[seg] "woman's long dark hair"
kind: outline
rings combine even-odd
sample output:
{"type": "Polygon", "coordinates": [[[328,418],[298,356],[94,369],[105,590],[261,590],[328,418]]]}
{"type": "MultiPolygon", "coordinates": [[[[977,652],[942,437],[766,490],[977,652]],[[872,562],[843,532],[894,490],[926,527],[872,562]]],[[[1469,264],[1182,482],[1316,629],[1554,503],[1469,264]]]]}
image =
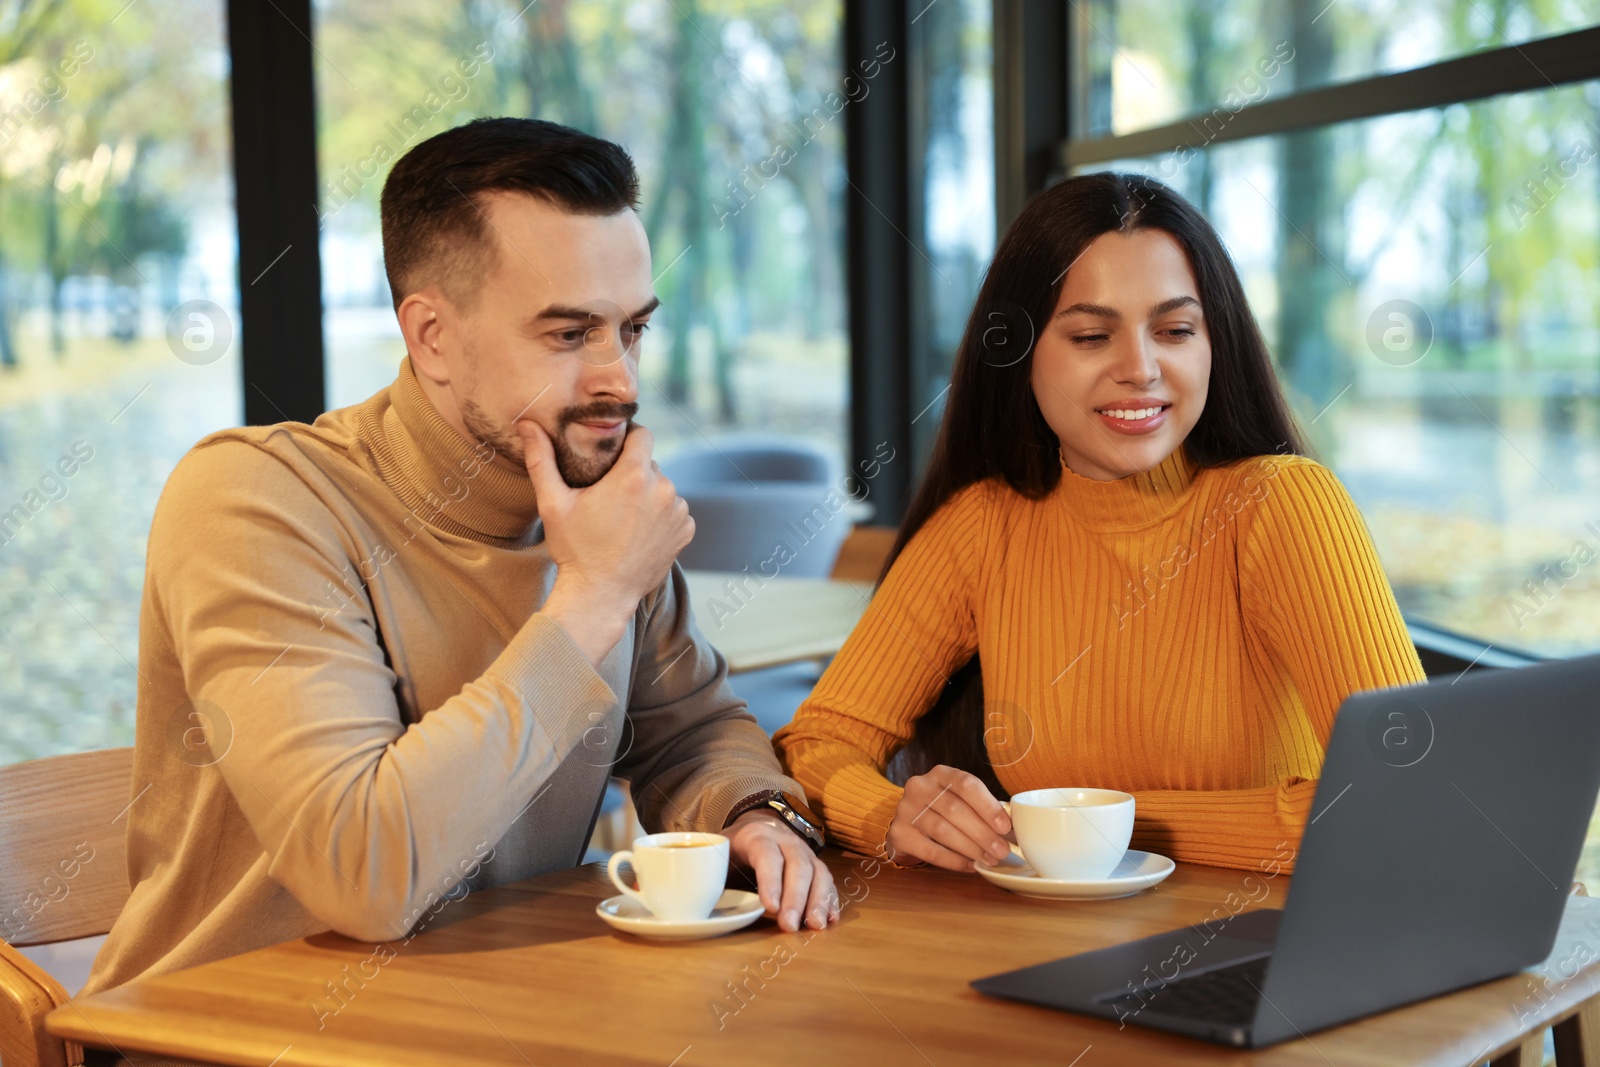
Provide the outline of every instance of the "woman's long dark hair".
{"type": "MultiPolygon", "coordinates": [[[[1161,230],[1176,239],[1185,251],[1197,285],[1212,352],[1207,401],[1183,446],[1196,466],[1209,469],[1261,454],[1307,454],[1305,443],[1281,392],[1268,350],[1227,251],[1207,219],[1165,184],[1142,175],[1105,172],[1067,178],[1036,195],[1007,229],[997,247],[957,351],[942,425],[931,458],[883,570],[884,577],[912,537],[958,490],[987,478],[999,478],[1024,497],[1039,500],[1055,489],[1061,477],[1059,443],[1037,404],[1030,381],[1034,340],[1051,322],[1067,270],[1095,238],[1112,231],[1161,230]]],[[[918,720],[913,740],[891,763],[891,776],[900,782],[943,762],[977,774],[997,796],[1006,796],[991,767],[984,742],[983,700],[978,657],[956,671],[932,708],[918,720]]]]}

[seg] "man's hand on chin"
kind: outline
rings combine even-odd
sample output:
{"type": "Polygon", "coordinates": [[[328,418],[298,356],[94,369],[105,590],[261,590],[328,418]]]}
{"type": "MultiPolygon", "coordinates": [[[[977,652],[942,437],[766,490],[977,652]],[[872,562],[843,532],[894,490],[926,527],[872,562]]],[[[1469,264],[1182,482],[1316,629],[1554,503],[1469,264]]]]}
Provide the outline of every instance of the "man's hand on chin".
{"type": "Polygon", "coordinates": [[[839,899],[831,872],[811,850],[807,843],[771,811],[751,811],[741,816],[721,832],[730,841],[730,859],[754,870],[760,899],[768,914],[775,916],[782,930],[794,932],[800,928],[802,911],[807,925],[819,931],[838,921],[840,913],[839,899]]]}
{"type": "Polygon", "coordinates": [[[606,474],[590,486],[575,489],[567,485],[560,470],[550,435],[530,416],[514,423],[523,441],[526,464],[545,531],[545,545],[558,576],[539,612],[565,629],[594,666],[598,666],[621,639],[640,601],[665,580],[677,555],[691,541],[695,528],[686,503],[652,459],[653,438],[647,429],[635,425],[627,434],[620,457],[606,474]]]}

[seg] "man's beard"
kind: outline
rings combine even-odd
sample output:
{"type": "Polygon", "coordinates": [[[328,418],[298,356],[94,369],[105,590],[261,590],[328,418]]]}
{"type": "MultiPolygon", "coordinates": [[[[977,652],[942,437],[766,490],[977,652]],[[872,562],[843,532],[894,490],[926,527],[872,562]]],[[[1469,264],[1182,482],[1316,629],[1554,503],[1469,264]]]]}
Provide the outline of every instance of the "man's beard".
{"type": "MultiPolygon", "coordinates": [[[[638,409],[637,403],[598,402],[566,408],[558,414],[555,432],[546,431],[551,440],[558,470],[566,484],[573,488],[587,487],[600,480],[616,462],[632,420],[638,409]],[[567,442],[566,433],[570,426],[579,421],[623,419],[627,424],[623,435],[598,439],[591,455],[578,451],[567,442]]],[[[512,429],[499,426],[474,400],[468,399],[462,402],[461,415],[464,424],[471,434],[525,470],[526,464],[523,441],[512,429]]]]}

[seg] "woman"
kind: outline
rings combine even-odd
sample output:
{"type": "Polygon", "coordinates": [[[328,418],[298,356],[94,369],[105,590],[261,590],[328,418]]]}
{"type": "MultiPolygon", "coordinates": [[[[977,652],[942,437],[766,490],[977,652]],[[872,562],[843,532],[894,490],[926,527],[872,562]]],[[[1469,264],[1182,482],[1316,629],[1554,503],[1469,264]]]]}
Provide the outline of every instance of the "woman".
{"type": "Polygon", "coordinates": [[[1334,474],[1307,457],[1234,268],[1216,233],[1195,209],[1158,181],[1108,173],[1068,178],[1033,198],[999,243],[958,352],[940,437],[869,611],[775,744],[839,842],[856,850],[963,871],[1005,856],[1009,819],[993,792],[1060,786],[1115,787],[1137,796],[1134,845],[1187,861],[1245,868],[1293,854],[1306,821],[1335,711],[1349,692],[1420,681],[1425,676],[1359,514],[1334,474]],[[885,774],[888,759],[905,745],[960,667],[981,663],[982,713],[955,731],[970,751],[895,786],[885,774]]]}

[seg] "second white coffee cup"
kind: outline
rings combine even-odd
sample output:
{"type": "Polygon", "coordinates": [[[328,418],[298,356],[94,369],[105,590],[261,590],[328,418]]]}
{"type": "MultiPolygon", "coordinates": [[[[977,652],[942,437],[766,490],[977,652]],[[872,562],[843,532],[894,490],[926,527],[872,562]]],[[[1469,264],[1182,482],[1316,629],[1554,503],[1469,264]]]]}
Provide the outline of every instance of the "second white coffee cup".
{"type": "Polygon", "coordinates": [[[1114,790],[1086,788],[1050,788],[1022,792],[1011,796],[1009,810],[1017,841],[1026,860],[1042,877],[1066,880],[1094,880],[1108,877],[1126,853],[1134,825],[1135,799],[1131,794],[1114,790]]]}
{"type": "Polygon", "coordinates": [[[720,834],[695,832],[667,832],[644,836],[634,840],[632,849],[613,853],[608,863],[608,875],[619,890],[642,904],[658,919],[675,922],[703,920],[708,917],[725,888],[729,858],[729,841],[720,834]],[[638,885],[636,889],[625,884],[617,872],[623,862],[631,863],[638,885]]]}

